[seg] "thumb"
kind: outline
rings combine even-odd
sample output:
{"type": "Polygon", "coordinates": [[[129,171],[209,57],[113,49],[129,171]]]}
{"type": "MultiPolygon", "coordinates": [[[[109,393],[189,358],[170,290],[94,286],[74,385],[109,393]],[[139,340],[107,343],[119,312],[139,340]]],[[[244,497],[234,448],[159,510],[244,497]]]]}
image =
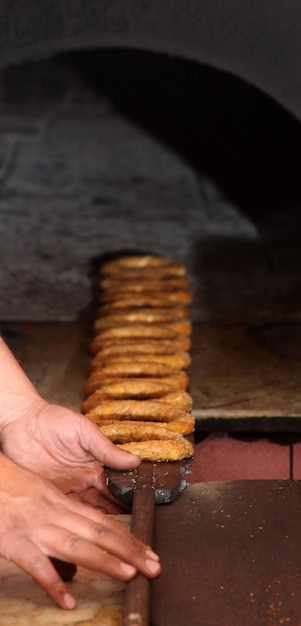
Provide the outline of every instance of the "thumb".
{"type": "Polygon", "coordinates": [[[125,451],[121,450],[106,437],[99,429],[96,424],[95,424],[86,418],[85,431],[85,441],[87,441],[88,447],[85,445],[83,446],[94,458],[102,463],[102,464],[114,469],[134,469],[139,465],[140,461],[139,457],[125,451]]]}

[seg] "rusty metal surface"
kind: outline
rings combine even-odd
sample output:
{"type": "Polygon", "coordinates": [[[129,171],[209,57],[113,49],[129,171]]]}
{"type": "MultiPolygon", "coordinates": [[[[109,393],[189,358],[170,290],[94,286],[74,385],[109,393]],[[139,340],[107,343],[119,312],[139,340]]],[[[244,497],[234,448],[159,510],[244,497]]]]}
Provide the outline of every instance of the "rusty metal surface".
{"type": "Polygon", "coordinates": [[[138,469],[123,471],[106,468],[107,481],[107,485],[113,496],[118,500],[128,504],[132,503],[135,492],[137,488],[137,483],[139,476],[143,479],[143,475],[147,478],[151,472],[155,494],[155,498],[156,504],[165,504],[174,501],[187,486],[186,476],[189,472],[194,459],[191,458],[181,461],[153,463],[144,461],[139,465],[138,469]]]}
{"type": "Polygon", "coordinates": [[[163,570],[160,578],[152,582],[151,605],[151,626],[251,626],[260,625],[277,626],[283,624],[298,626],[301,622],[301,535],[300,531],[301,511],[300,483],[296,481],[234,481],[199,483],[189,486],[177,500],[169,505],[156,507],[153,548],[160,554],[163,570]]]}

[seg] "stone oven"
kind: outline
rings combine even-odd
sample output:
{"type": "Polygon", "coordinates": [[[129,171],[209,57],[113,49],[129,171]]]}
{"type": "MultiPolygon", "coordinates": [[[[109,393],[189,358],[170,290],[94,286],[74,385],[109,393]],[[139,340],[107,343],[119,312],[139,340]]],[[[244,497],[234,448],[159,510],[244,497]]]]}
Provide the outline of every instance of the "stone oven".
{"type": "MultiPolygon", "coordinates": [[[[252,624],[274,619],[281,624],[300,615],[299,485],[289,479],[301,480],[301,392],[300,377],[301,341],[301,257],[300,250],[301,200],[300,156],[301,152],[301,3],[292,0],[71,0],[4,0],[0,5],[0,331],[43,398],[78,411],[83,401],[83,385],[89,369],[92,326],[99,303],[99,270],[102,260],[123,253],[151,253],[175,258],[186,265],[192,293],[191,319],[193,323],[189,387],[196,421],[194,458],[188,487],[173,516],[175,535],[166,508],[156,506],[157,542],[171,576],[166,585],[161,577],[153,595],[152,624],[252,624]]],[[[54,624],[54,613],[37,598],[22,572],[8,602],[10,579],[4,567],[0,572],[2,612],[14,624],[36,621],[37,607],[46,624],[54,624]]],[[[80,583],[88,610],[98,614],[100,588],[84,580],[80,583]]]]}
{"type": "MultiPolygon", "coordinates": [[[[248,6],[242,0],[173,2],[55,1],[2,3],[0,10],[1,118],[1,220],[5,235],[2,242],[1,290],[2,296],[0,319],[71,319],[87,315],[91,301],[91,278],[99,255],[124,249],[155,249],[157,253],[174,254],[190,263],[193,280],[200,267],[207,267],[219,295],[219,305],[210,288],[196,289],[195,311],[200,298],[224,311],[224,292],[228,280],[217,276],[228,272],[221,258],[227,257],[229,267],[244,266],[246,254],[237,255],[238,249],[252,251],[257,237],[269,238],[271,228],[277,229],[288,209],[294,233],[296,197],[300,190],[297,155],[299,151],[301,105],[299,24],[301,9],[293,2],[255,2],[248,6]],[[276,205],[282,216],[269,226],[269,213],[275,213],[276,205]]],[[[253,306],[239,282],[239,307],[253,306]]]]}

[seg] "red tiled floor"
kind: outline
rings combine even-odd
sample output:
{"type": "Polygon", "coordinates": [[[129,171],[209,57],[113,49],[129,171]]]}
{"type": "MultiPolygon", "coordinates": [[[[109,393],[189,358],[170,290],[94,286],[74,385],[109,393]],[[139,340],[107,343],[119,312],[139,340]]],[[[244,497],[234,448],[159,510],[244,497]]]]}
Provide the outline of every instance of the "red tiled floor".
{"type": "MultiPolygon", "coordinates": [[[[248,479],[288,479],[290,475],[290,445],[281,445],[269,442],[266,438],[250,442],[238,440],[224,433],[213,433],[195,446],[195,457],[189,482],[248,479]]],[[[299,453],[295,471],[301,475],[301,444],[297,444],[299,453]]]]}
{"type": "Polygon", "coordinates": [[[301,442],[293,444],[293,467],[292,474],[293,472],[293,477],[296,481],[301,479],[301,442]]]}

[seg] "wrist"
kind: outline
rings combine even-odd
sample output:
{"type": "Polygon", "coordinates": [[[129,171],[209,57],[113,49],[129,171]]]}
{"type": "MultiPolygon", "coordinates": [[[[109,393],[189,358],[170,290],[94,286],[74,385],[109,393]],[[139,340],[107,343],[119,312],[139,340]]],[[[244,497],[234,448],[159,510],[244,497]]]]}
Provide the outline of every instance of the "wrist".
{"type": "Polygon", "coordinates": [[[26,413],[36,406],[43,402],[43,401],[35,389],[23,390],[17,388],[13,390],[9,389],[6,391],[0,391],[0,430],[4,423],[7,423],[26,413]]]}
{"type": "Polygon", "coordinates": [[[0,392],[0,443],[4,429],[7,425],[20,419],[26,415],[29,418],[35,415],[40,407],[45,402],[34,389],[32,393],[20,392],[17,390],[13,391],[9,390],[6,392],[0,392]]]}

